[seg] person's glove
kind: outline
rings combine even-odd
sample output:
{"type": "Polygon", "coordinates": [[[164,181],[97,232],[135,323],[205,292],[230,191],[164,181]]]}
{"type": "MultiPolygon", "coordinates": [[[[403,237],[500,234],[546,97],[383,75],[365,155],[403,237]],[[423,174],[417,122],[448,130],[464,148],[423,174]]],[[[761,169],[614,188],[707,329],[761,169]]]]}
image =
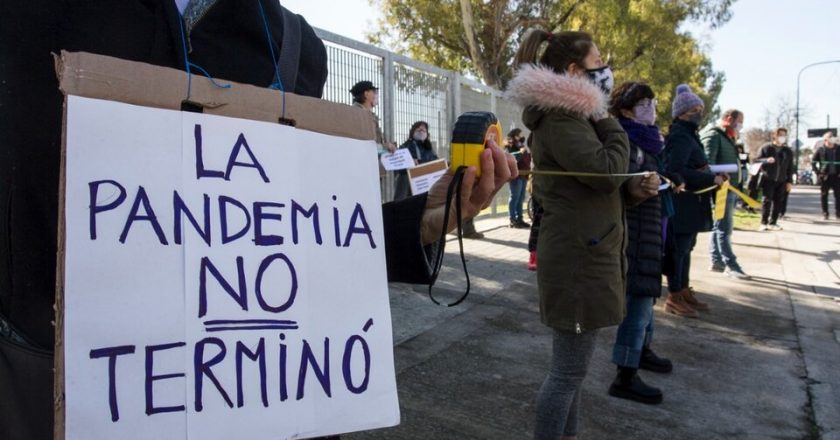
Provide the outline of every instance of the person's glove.
{"type": "MultiPolygon", "coordinates": [[[[477,180],[475,167],[468,167],[464,175],[461,190],[461,206],[462,222],[475,216],[482,210],[490,205],[496,193],[507,183],[519,176],[516,162],[512,156],[496,146],[492,139],[481,155],[481,177],[477,180]]],[[[443,228],[448,232],[457,227],[456,212],[456,198],[453,194],[449,218],[444,222],[444,217],[447,189],[454,175],[451,169],[437,181],[429,191],[421,225],[421,239],[424,246],[439,239],[443,228]]]]}

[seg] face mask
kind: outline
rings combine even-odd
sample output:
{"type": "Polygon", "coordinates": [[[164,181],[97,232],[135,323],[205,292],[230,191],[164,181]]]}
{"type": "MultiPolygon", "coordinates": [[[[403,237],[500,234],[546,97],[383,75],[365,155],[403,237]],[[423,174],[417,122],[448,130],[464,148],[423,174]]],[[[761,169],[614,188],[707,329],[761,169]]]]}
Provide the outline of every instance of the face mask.
{"type": "Polygon", "coordinates": [[[691,113],[686,115],[686,120],[696,125],[698,125],[702,122],[703,115],[700,111],[696,113],[691,113]]]}
{"type": "Polygon", "coordinates": [[[655,109],[655,105],[649,104],[651,105],[637,105],[633,108],[634,112],[634,120],[639,123],[648,126],[654,125],[656,117],[655,109]]]}
{"type": "Polygon", "coordinates": [[[586,72],[590,79],[601,88],[604,93],[608,95],[610,94],[614,85],[614,79],[612,69],[608,66],[595,69],[587,69],[586,72]]]}
{"type": "Polygon", "coordinates": [[[413,139],[419,142],[424,142],[427,138],[427,133],[419,132],[415,132],[413,135],[413,139]]]}
{"type": "Polygon", "coordinates": [[[787,136],[779,136],[777,139],[778,143],[781,144],[785,144],[787,141],[787,136]]]}
{"type": "Polygon", "coordinates": [[[742,124],[738,123],[736,123],[731,126],[732,130],[736,133],[738,133],[740,132],[742,128],[742,124]]]}

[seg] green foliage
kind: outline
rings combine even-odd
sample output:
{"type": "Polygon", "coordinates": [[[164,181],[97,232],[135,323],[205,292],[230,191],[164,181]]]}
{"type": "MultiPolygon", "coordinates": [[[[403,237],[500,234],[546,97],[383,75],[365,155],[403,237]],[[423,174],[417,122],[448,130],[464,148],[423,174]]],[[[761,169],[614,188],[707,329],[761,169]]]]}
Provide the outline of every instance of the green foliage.
{"type": "Polygon", "coordinates": [[[368,37],[373,43],[387,46],[411,57],[445,68],[481,78],[486,84],[502,88],[513,75],[512,59],[523,35],[530,27],[551,30],[582,30],[592,33],[602,53],[613,67],[617,83],[630,80],[643,81],[652,86],[659,102],[658,121],[665,127],[671,120],[670,104],[678,84],[686,83],[706,101],[707,121],[715,119],[721,110],[714,105],[725,81],[724,74],[713,69],[711,62],[697,42],[682,26],[689,22],[701,23],[713,28],[723,25],[731,16],[731,0],[369,0],[385,12],[378,30],[368,37]],[[472,24],[475,50],[471,55],[469,38],[464,22],[472,24]],[[471,17],[464,17],[463,10],[471,11],[471,17]]]}

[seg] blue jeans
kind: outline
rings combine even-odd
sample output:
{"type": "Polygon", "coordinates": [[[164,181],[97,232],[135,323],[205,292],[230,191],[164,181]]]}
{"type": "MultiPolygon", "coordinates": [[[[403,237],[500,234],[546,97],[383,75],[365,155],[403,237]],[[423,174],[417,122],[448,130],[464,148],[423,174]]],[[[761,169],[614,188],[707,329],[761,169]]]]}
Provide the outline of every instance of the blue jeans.
{"type": "Polygon", "coordinates": [[[731,237],[733,229],[733,218],[737,197],[737,195],[731,192],[727,194],[726,203],[726,207],[724,217],[720,220],[715,221],[710,239],[710,255],[712,264],[723,264],[729,268],[735,270],[741,270],[737,262],[737,258],[732,250],[731,237]]]}
{"type": "Polygon", "coordinates": [[[613,350],[612,362],[621,367],[638,368],[643,347],[649,345],[652,339],[653,331],[653,307],[656,298],[626,295],[626,316],[619,326],[616,335],[616,339],[613,350]]]}
{"type": "Polygon", "coordinates": [[[524,200],[526,181],[521,178],[517,178],[509,183],[510,194],[509,203],[509,214],[511,222],[522,221],[523,219],[522,205],[524,200]]]}

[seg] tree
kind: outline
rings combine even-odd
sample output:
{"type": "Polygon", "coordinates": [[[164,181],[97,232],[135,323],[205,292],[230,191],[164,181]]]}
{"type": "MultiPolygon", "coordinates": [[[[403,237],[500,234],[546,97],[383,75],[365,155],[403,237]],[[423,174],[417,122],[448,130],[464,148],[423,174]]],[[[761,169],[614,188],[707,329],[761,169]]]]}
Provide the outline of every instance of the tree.
{"type": "Polygon", "coordinates": [[[731,16],[731,0],[369,0],[385,12],[378,30],[369,36],[371,42],[389,47],[408,56],[448,69],[479,77],[486,84],[502,89],[513,74],[512,60],[521,38],[528,29],[537,28],[553,31],[566,30],[585,30],[591,33],[615,72],[617,81],[643,80],[653,87],[661,104],[659,110],[660,123],[670,121],[670,104],[677,84],[686,83],[707,103],[709,121],[718,115],[715,100],[722,89],[724,74],[713,70],[711,62],[693,37],[681,28],[686,22],[701,22],[713,28],[726,23],[731,16]]]}
{"type": "Polygon", "coordinates": [[[742,137],[744,144],[744,150],[748,153],[750,158],[754,159],[758,157],[760,148],[767,143],[771,141],[772,132],[768,129],[756,128],[751,128],[743,133],[742,137]]]}
{"type": "MultiPolygon", "coordinates": [[[[776,128],[786,128],[790,134],[791,140],[795,139],[795,133],[796,107],[791,98],[787,96],[777,96],[772,104],[764,107],[764,113],[762,119],[762,125],[765,130],[773,130],[776,128]]],[[[808,111],[800,108],[800,122],[807,117],[808,111]]]]}

